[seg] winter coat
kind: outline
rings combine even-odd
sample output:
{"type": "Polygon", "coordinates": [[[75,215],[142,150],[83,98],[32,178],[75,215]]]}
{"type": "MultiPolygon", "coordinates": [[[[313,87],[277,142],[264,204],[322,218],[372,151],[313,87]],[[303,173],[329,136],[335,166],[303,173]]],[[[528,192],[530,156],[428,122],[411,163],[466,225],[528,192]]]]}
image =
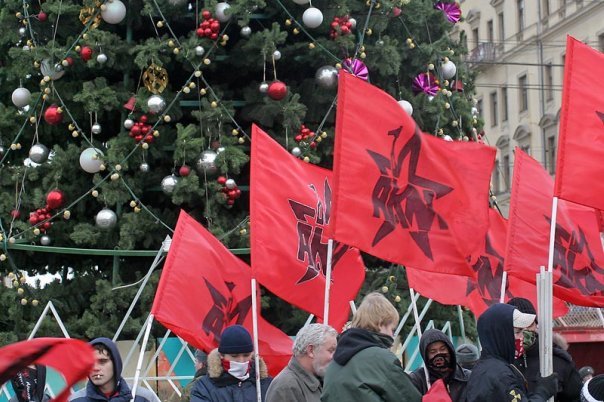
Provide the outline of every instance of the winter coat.
{"type": "Polygon", "coordinates": [[[319,402],[321,397],[322,387],[321,381],[314,374],[309,372],[301,366],[296,357],[292,357],[287,365],[272,381],[267,391],[266,402],[319,402]]]}
{"type": "Polygon", "coordinates": [[[513,315],[514,307],[506,304],[495,304],[488,308],[481,316],[478,321],[478,332],[482,348],[481,357],[472,372],[466,388],[466,402],[545,402],[548,398],[547,391],[539,388],[529,395],[525,379],[518,369],[513,365],[515,348],[513,324],[513,315]]]}
{"type": "MultiPolygon", "coordinates": [[[[576,369],[572,358],[569,353],[554,344],[553,351],[553,370],[558,376],[558,392],[555,397],[555,402],[579,402],[582,385],[581,377],[576,369]]],[[[528,383],[528,388],[529,392],[534,390],[537,385],[537,381],[540,376],[539,345],[539,339],[537,338],[536,342],[526,350],[525,354],[514,362],[515,365],[525,377],[528,383]]]]}
{"type": "MultiPolygon", "coordinates": [[[[89,380],[86,387],[72,394],[69,398],[69,402],[129,402],[132,397],[132,391],[130,387],[121,376],[122,370],[122,361],[116,344],[108,338],[98,338],[90,342],[92,344],[104,344],[110,351],[114,369],[114,378],[116,382],[115,393],[108,397],[102,392],[89,380]]],[[[137,387],[136,396],[133,402],[160,402],[159,398],[151,390],[141,387],[137,387]]]]}
{"type": "Polygon", "coordinates": [[[332,361],[328,367],[325,375],[321,402],[376,402],[380,401],[395,402],[421,402],[421,396],[413,385],[404,371],[399,360],[389,349],[392,344],[392,338],[366,330],[357,328],[351,328],[344,332],[340,338],[332,361]]]}
{"type": "MultiPolygon", "coordinates": [[[[470,370],[464,369],[457,364],[455,351],[449,338],[441,331],[434,329],[428,329],[422,336],[420,340],[419,349],[425,365],[428,360],[427,350],[430,344],[439,341],[443,342],[448,348],[452,365],[456,369],[448,377],[444,378],[449,394],[453,402],[459,402],[463,401],[465,388],[470,377],[470,370]]],[[[424,368],[420,367],[409,375],[412,382],[422,395],[426,394],[428,390],[424,368]]],[[[431,384],[432,384],[443,376],[428,366],[428,370],[431,384]]]]}
{"type": "MultiPolygon", "coordinates": [[[[208,366],[208,374],[197,380],[191,391],[191,402],[200,402],[204,401],[219,402],[257,402],[255,365],[252,359],[249,376],[246,380],[241,381],[224,370],[218,349],[214,349],[208,356],[207,362],[208,366]]],[[[265,400],[266,393],[272,379],[269,375],[264,361],[260,358],[260,383],[262,400],[265,400]]]]}
{"type": "Polygon", "coordinates": [[[168,400],[168,402],[189,402],[190,398],[191,391],[197,381],[203,376],[207,374],[207,370],[205,366],[203,368],[195,372],[193,380],[188,383],[182,390],[180,396],[174,391],[168,400]]]}

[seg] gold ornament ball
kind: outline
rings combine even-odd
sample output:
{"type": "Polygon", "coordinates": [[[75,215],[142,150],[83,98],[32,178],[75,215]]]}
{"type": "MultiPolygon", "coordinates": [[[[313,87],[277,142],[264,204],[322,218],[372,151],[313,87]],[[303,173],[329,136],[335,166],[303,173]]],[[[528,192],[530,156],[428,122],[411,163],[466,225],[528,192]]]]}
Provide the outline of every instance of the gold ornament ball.
{"type": "Polygon", "coordinates": [[[239,137],[238,139],[238,143],[240,144],[244,144],[245,142],[245,137],[239,137]]]}
{"type": "Polygon", "coordinates": [[[111,178],[112,181],[115,181],[119,179],[120,175],[117,173],[113,173],[110,178],[111,178]]]}
{"type": "Polygon", "coordinates": [[[106,168],[105,164],[101,164],[99,167],[100,170],[102,171],[106,170],[106,168]]]}
{"type": "Polygon", "coordinates": [[[321,133],[321,137],[323,138],[327,138],[328,135],[327,132],[326,133],[325,131],[321,133]]]}
{"type": "Polygon", "coordinates": [[[387,293],[389,289],[388,286],[383,286],[381,289],[382,293],[387,293]]]}
{"type": "Polygon", "coordinates": [[[389,277],[390,282],[395,282],[396,278],[396,277],[392,275],[392,276],[389,277]]]}
{"type": "Polygon", "coordinates": [[[294,36],[295,35],[299,34],[300,30],[298,28],[294,28],[292,32],[293,32],[294,36]]]}
{"type": "Polygon", "coordinates": [[[247,230],[246,228],[242,228],[242,230],[241,228],[239,232],[240,234],[241,235],[245,235],[247,234],[247,230]]]}
{"type": "Polygon", "coordinates": [[[310,158],[307,156],[306,155],[303,159],[304,162],[308,163],[310,162],[310,158]]]}
{"type": "Polygon", "coordinates": [[[398,303],[401,301],[401,297],[397,295],[394,300],[397,304],[398,303]]]}
{"type": "Polygon", "coordinates": [[[99,194],[98,190],[93,190],[91,193],[92,196],[96,198],[96,196],[97,198],[99,194]]]}
{"type": "Polygon", "coordinates": [[[21,284],[25,284],[27,281],[26,277],[22,276],[21,276],[19,280],[21,284]]]}
{"type": "Polygon", "coordinates": [[[145,142],[143,142],[141,146],[142,148],[146,150],[147,149],[149,148],[149,144],[145,142]]]}
{"type": "Polygon", "coordinates": [[[64,67],[68,67],[69,66],[69,62],[68,61],[64,59],[64,61],[63,59],[61,63],[64,67]]]}
{"type": "Polygon", "coordinates": [[[453,122],[451,123],[453,127],[457,127],[458,125],[458,124],[457,120],[453,120],[455,121],[451,121],[453,122]]]}
{"type": "Polygon", "coordinates": [[[34,61],[34,63],[33,63],[35,68],[39,68],[40,67],[40,63],[38,61],[34,61]]]}
{"type": "Polygon", "coordinates": [[[168,46],[170,47],[174,47],[175,45],[174,41],[173,40],[169,40],[168,42],[168,46]]]}
{"type": "Polygon", "coordinates": [[[75,130],[75,125],[72,123],[71,122],[68,126],[68,129],[71,130],[75,130]]]}
{"type": "Polygon", "coordinates": [[[194,73],[194,76],[198,78],[201,77],[202,73],[200,70],[196,70],[194,73]]]}
{"type": "Polygon", "coordinates": [[[366,35],[369,36],[371,36],[373,32],[371,28],[368,28],[366,31],[366,35]]]}
{"type": "Polygon", "coordinates": [[[27,305],[28,302],[26,298],[22,298],[24,299],[21,299],[21,305],[25,305],[23,306],[27,305]]]}
{"type": "Polygon", "coordinates": [[[115,170],[117,171],[121,171],[122,167],[120,164],[116,164],[115,166],[115,170]]]}
{"type": "Polygon", "coordinates": [[[72,137],[77,138],[79,136],[79,132],[76,130],[75,130],[71,133],[72,137]]]}
{"type": "Polygon", "coordinates": [[[201,96],[202,95],[206,95],[207,92],[205,88],[201,88],[199,92],[201,96]]]}
{"type": "Polygon", "coordinates": [[[203,61],[203,62],[205,65],[209,65],[211,64],[211,60],[209,58],[205,58],[203,61]]]}
{"type": "Polygon", "coordinates": [[[309,42],[309,46],[308,44],[309,49],[313,49],[315,48],[315,44],[311,42],[310,44],[309,42]]]}
{"type": "Polygon", "coordinates": [[[321,142],[323,138],[321,136],[317,136],[319,137],[316,137],[315,142],[319,143],[321,142]]]}
{"type": "Polygon", "coordinates": [[[66,219],[70,219],[71,214],[69,210],[67,210],[63,212],[63,218],[66,219]]]}
{"type": "Polygon", "coordinates": [[[163,118],[164,122],[169,123],[171,121],[171,117],[169,115],[165,115],[163,118]]]}
{"type": "Polygon", "coordinates": [[[446,109],[450,109],[450,105],[447,101],[447,103],[444,104],[446,105],[444,105],[446,109]]]}
{"type": "Polygon", "coordinates": [[[21,295],[24,293],[24,289],[22,288],[18,288],[17,291],[18,294],[21,295]]]}
{"type": "Polygon", "coordinates": [[[211,107],[214,108],[215,108],[219,105],[218,104],[216,101],[212,101],[211,103],[211,107]]]}
{"type": "Polygon", "coordinates": [[[13,287],[15,287],[19,286],[19,282],[16,280],[15,279],[12,283],[13,287]]]}
{"type": "Polygon", "coordinates": [[[183,93],[188,94],[190,93],[190,88],[188,87],[184,87],[183,89],[183,93]]]}
{"type": "Polygon", "coordinates": [[[46,101],[49,99],[49,95],[45,94],[42,96],[42,99],[46,101]]]}
{"type": "Polygon", "coordinates": [[[8,240],[9,243],[11,244],[15,244],[16,242],[16,238],[14,237],[10,237],[8,240]]]}
{"type": "Polygon", "coordinates": [[[8,275],[9,280],[12,280],[10,281],[14,280],[15,276],[16,275],[12,272],[11,271],[8,275]]]}
{"type": "Polygon", "coordinates": [[[133,208],[137,206],[137,202],[135,200],[131,200],[129,204],[131,208],[133,208]]]}
{"type": "Polygon", "coordinates": [[[81,46],[77,45],[74,50],[79,53],[81,50],[81,46]]]}
{"type": "Polygon", "coordinates": [[[164,24],[164,22],[162,21],[158,21],[156,25],[159,28],[163,28],[164,24]]]}
{"type": "Polygon", "coordinates": [[[232,134],[234,136],[235,136],[239,135],[239,131],[236,129],[232,129],[231,135],[232,134]]]}
{"type": "Polygon", "coordinates": [[[14,143],[10,145],[11,150],[17,150],[17,145],[14,143]]]}
{"type": "Polygon", "coordinates": [[[361,59],[365,59],[367,56],[365,52],[361,52],[359,56],[360,56],[361,59]]]}
{"type": "Polygon", "coordinates": [[[190,82],[188,85],[189,88],[191,89],[195,89],[196,87],[196,86],[195,82],[190,82]]]}
{"type": "Polygon", "coordinates": [[[134,206],[134,211],[135,213],[139,213],[141,212],[141,208],[137,206],[135,208],[134,206]]]}
{"type": "Polygon", "coordinates": [[[34,228],[33,230],[33,234],[37,236],[40,234],[40,229],[38,228],[34,228]]]}
{"type": "Polygon", "coordinates": [[[292,22],[290,19],[286,19],[285,21],[285,25],[287,26],[291,26],[292,22]]]}
{"type": "Polygon", "coordinates": [[[429,71],[430,70],[434,70],[435,67],[434,64],[430,63],[428,66],[429,71]]]}
{"type": "Polygon", "coordinates": [[[32,125],[33,124],[36,122],[36,118],[33,116],[32,115],[29,119],[29,121],[32,125]]]}
{"type": "Polygon", "coordinates": [[[158,130],[154,130],[153,135],[154,137],[158,138],[160,136],[160,132],[158,130]]]}
{"type": "Polygon", "coordinates": [[[180,49],[178,48],[174,48],[173,51],[174,54],[176,55],[180,53],[180,49]]]}
{"type": "Polygon", "coordinates": [[[415,48],[415,44],[413,43],[412,42],[409,46],[410,49],[414,49],[415,48]]]}
{"type": "Polygon", "coordinates": [[[6,256],[5,254],[0,254],[0,261],[5,261],[7,257],[6,256]]]}
{"type": "Polygon", "coordinates": [[[32,301],[32,306],[34,306],[34,307],[39,305],[39,301],[35,299],[33,300],[32,301]]]}

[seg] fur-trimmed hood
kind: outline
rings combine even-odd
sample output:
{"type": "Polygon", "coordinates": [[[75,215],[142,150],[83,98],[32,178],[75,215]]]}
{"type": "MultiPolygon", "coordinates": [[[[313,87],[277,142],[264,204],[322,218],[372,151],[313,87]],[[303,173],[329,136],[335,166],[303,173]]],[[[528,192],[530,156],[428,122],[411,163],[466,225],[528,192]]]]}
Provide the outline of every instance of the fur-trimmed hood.
{"type": "MultiPolygon", "coordinates": [[[[220,355],[217,348],[210,352],[207,359],[208,371],[207,370],[208,376],[212,379],[216,379],[220,377],[225,373],[222,365],[220,355]]],[[[261,356],[259,359],[260,379],[269,378],[267,367],[261,356]]],[[[252,366],[250,372],[255,372],[255,365],[253,357],[252,359],[252,366]]],[[[249,376],[252,377],[252,375],[249,376]]]]}

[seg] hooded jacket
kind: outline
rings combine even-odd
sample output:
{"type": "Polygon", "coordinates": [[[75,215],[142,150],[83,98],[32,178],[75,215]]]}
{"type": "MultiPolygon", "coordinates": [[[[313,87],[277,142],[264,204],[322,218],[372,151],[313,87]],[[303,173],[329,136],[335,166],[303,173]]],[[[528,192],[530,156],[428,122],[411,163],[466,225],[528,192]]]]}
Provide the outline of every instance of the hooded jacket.
{"type": "Polygon", "coordinates": [[[466,389],[466,401],[471,402],[544,402],[553,394],[539,386],[534,392],[529,394],[524,377],[513,364],[515,348],[513,320],[514,307],[506,304],[493,304],[480,317],[478,321],[478,332],[482,347],[481,357],[473,370],[466,389]]]}
{"type": "MultiPolygon", "coordinates": [[[[428,329],[421,337],[419,346],[421,355],[424,362],[428,369],[431,385],[443,376],[427,364],[428,360],[428,348],[432,343],[440,341],[445,344],[449,352],[451,365],[455,370],[448,376],[443,379],[453,402],[463,401],[465,388],[470,377],[470,370],[464,369],[457,363],[455,351],[449,338],[442,332],[436,329],[428,329]]],[[[424,368],[421,367],[409,374],[412,382],[422,395],[426,394],[428,390],[424,368]]]]}
{"type": "Polygon", "coordinates": [[[321,399],[324,402],[371,402],[375,401],[420,402],[421,396],[409,379],[396,356],[389,349],[394,341],[390,337],[359,328],[351,328],[344,332],[339,340],[333,359],[326,371],[321,399]]]}
{"type": "MultiPolygon", "coordinates": [[[[214,349],[208,356],[207,362],[208,366],[208,370],[207,375],[200,377],[195,383],[191,391],[191,402],[253,402],[257,401],[255,365],[252,359],[249,376],[246,380],[241,381],[224,370],[218,349],[214,349]]],[[[260,383],[262,400],[265,400],[266,392],[273,378],[268,375],[267,367],[265,363],[260,357],[260,383]]]]}
{"type": "MultiPolygon", "coordinates": [[[[115,387],[113,395],[107,396],[96,386],[89,380],[86,387],[71,395],[68,402],[129,402],[132,398],[132,391],[130,387],[122,377],[122,370],[123,366],[120,354],[116,344],[108,338],[95,338],[89,344],[93,346],[98,344],[102,344],[109,350],[111,359],[113,363],[115,387]]],[[[134,402],[160,402],[159,398],[151,391],[142,387],[138,387],[135,396],[134,402]]]]}

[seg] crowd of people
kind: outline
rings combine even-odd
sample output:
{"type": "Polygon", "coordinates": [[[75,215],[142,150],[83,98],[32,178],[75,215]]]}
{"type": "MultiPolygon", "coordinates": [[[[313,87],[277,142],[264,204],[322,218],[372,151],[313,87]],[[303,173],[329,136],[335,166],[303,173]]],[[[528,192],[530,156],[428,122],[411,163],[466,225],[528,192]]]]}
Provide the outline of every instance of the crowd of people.
{"type": "MultiPolygon", "coordinates": [[[[339,402],[343,401],[442,402],[539,402],[552,399],[557,402],[604,402],[604,375],[596,375],[590,366],[577,370],[563,339],[557,339],[553,349],[553,375],[541,377],[539,367],[539,339],[537,335],[538,319],[533,305],[526,299],[516,298],[505,304],[494,304],[480,316],[477,327],[481,350],[468,342],[455,348],[449,337],[439,330],[431,329],[424,332],[418,345],[424,365],[409,374],[405,372],[399,359],[392,351],[394,330],[399,320],[399,313],[382,294],[373,292],[364,298],[347,329],[340,334],[327,324],[309,324],[300,329],[295,338],[291,360],[275,378],[270,377],[264,362],[259,356],[259,382],[257,378],[252,336],[243,326],[233,325],[223,331],[218,348],[207,354],[201,351],[196,352],[195,378],[180,395],[174,394],[168,402],[251,402],[261,400],[267,402],[339,402]]],[[[109,338],[98,338],[90,342],[94,349],[96,362],[85,388],[71,395],[69,402],[127,402],[132,400],[132,390],[122,377],[122,360],[115,344],[109,338]]],[[[12,382],[15,395],[10,402],[48,402],[49,396],[44,392],[45,370],[43,366],[31,365],[19,372],[12,382]]],[[[143,387],[137,388],[134,402],[159,402],[158,396],[143,387]]]]}

